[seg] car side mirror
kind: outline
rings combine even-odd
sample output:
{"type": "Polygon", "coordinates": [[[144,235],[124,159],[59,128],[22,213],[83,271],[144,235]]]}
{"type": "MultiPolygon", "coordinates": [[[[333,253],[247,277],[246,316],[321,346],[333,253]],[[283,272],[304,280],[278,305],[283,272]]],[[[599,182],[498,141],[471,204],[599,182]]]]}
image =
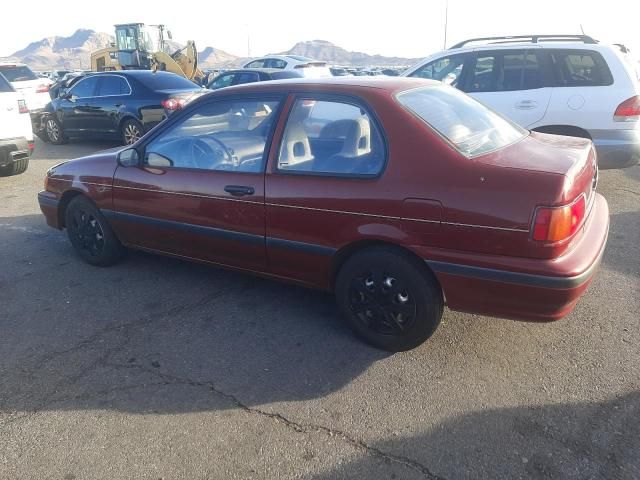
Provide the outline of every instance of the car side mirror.
{"type": "Polygon", "coordinates": [[[120,152],[117,157],[118,164],[123,167],[131,167],[138,166],[140,157],[136,149],[132,148],[128,148],[120,152]]]}

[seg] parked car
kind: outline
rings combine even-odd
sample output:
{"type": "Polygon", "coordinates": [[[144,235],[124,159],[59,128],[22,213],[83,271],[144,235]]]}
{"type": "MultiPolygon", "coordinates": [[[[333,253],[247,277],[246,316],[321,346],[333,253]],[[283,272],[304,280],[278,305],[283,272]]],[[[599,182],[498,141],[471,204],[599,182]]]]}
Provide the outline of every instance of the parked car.
{"type": "Polygon", "coordinates": [[[0,73],[0,176],[17,175],[27,170],[31,153],[34,147],[33,136],[28,108],[24,99],[19,96],[12,84],[0,73]]]}
{"type": "Polygon", "coordinates": [[[303,76],[299,71],[295,70],[265,69],[240,69],[238,70],[230,70],[214,78],[208,83],[207,88],[213,90],[230,86],[263,81],[276,80],[295,78],[299,78],[303,76]]]}
{"type": "Polygon", "coordinates": [[[251,60],[244,65],[243,68],[253,69],[258,68],[265,68],[285,70],[297,70],[305,77],[328,77],[332,76],[331,72],[325,61],[314,60],[306,57],[295,55],[271,55],[266,57],[251,60]]]}
{"type": "Polygon", "coordinates": [[[453,85],[530,130],[592,139],[597,148],[599,168],[619,168],[637,164],[640,159],[640,77],[630,57],[617,46],[604,45],[587,36],[568,35],[564,36],[536,35],[530,36],[480,38],[464,41],[447,50],[433,55],[405,72],[405,76],[435,79],[453,85]]]}
{"type": "Polygon", "coordinates": [[[31,113],[36,113],[42,110],[49,101],[49,96],[48,92],[51,84],[54,83],[50,79],[38,77],[27,65],[20,63],[0,63],[0,73],[7,79],[26,102],[28,108],[31,113]]]}
{"type": "Polygon", "coordinates": [[[341,310],[351,327],[374,346],[393,351],[411,349],[432,335],[440,320],[445,300],[451,309],[533,321],[550,321],[568,315],[591,281],[607,240],[609,216],[606,200],[595,191],[598,173],[594,148],[589,140],[527,132],[454,88],[432,81],[392,77],[350,78],[253,83],[214,91],[196,100],[127,149],[100,153],[50,168],[38,201],[50,227],[66,228],[70,241],[80,257],[92,265],[107,266],[119,260],[124,246],[227,267],[334,292],[341,310]]]}
{"type": "Polygon", "coordinates": [[[345,68],[341,67],[330,67],[330,71],[333,76],[348,76],[352,74],[345,68]]]}
{"type": "Polygon", "coordinates": [[[93,73],[83,76],[67,90],[49,103],[39,121],[38,133],[54,144],[63,144],[71,137],[96,138],[120,138],[125,145],[134,143],[145,133],[165,119],[169,114],[183,107],[186,103],[204,92],[202,88],[181,76],[167,72],[156,72],[140,70],[128,70],[126,71],[93,73]]]}

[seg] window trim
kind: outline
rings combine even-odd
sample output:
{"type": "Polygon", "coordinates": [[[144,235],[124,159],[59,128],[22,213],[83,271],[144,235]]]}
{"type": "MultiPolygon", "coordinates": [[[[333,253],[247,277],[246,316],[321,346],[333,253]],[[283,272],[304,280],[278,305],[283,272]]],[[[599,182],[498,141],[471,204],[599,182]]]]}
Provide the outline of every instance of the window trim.
{"type": "Polygon", "coordinates": [[[318,177],[358,179],[368,180],[380,178],[385,172],[388,166],[390,153],[389,144],[386,133],[374,109],[362,98],[357,96],[346,94],[318,93],[308,92],[297,92],[292,94],[293,96],[289,109],[284,115],[284,127],[279,139],[273,166],[271,173],[279,175],[318,177]],[[301,100],[330,101],[337,103],[345,103],[363,109],[379,133],[383,148],[382,149],[384,156],[382,165],[378,173],[374,174],[365,174],[343,173],[320,172],[300,171],[281,169],[279,167],[279,161],[282,144],[290,116],[296,104],[301,100]]]}
{"type": "Polygon", "coordinates": [[[261,168],[257,171],[238,171],[203,169],[187,167],[175,167],[171,166],[162,168],[173,170],[186,170],[195,172],[249,174],[260,175],[264,176],[267,166],[276,128],[279,122],[283,107],[287,99],[287,93],[283,94],[278,92],[270,93],[263,93],[258,92],[251,93],[227,95],[213,98],[202,97],[202,103],[199,99],[191,103],[178,114],[173,114],[159,125],[163,127],[156,130],[158,131],[151,130],[149,137],[143,144],[138,147],[139,159],[138,167],[158,168],[145,164],[146,150],[149,144],[186,117],[192,114],[193,111],[199,108],[205,108],[209,105],[216,103],[231,101],[277,101],[279,106],[273,111],[274,121],[268,133],[262,158],[261,168]]]}

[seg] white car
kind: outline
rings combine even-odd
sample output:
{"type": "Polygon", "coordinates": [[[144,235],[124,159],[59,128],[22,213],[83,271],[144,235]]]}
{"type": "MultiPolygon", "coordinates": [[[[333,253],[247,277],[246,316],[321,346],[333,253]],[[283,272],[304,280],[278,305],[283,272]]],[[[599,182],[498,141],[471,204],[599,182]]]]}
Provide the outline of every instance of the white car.
{"type": "Polygon", "coordinates": [[[0,176],[15,175],[22,173],[27,169],[30,155],[33,150],[34,144],[30,118],[25,100],[20,97],[11,84],[4,76],[0,73],[0,176]]]}
{"type": "Polygon", "coordinates": [[[590,37],[582,35],[535,35],[510,37],[491,37],[467,40],[447,50],[433,55],[407,70],[402,75],[440,80],[456,87],[527,129],[541,132],[589,138],[593,141],[597,151],[600,168],[619,168],[637,164],[640,159],[640,68],[623,45],[603,45],[590,37]]]}
{"type": "Polygon", "coordinates": [[[254,59],[245,64],[242,68],[268,68],[288,70],[297,70],[304,77],[332,77],[330,69],[324,61],[318,61],[306,57],[294,55],[270,55],[268,56],[254,59]]]}
{"type": "Polygon", "coordinates": [[[48,92],[52,83],[51,79],[38,77],[27,65],[19,63],[0,63],[0,73],[7,79],[26,102],[28,108],[31,113],[41,111],[51,99],[48,92]]]}

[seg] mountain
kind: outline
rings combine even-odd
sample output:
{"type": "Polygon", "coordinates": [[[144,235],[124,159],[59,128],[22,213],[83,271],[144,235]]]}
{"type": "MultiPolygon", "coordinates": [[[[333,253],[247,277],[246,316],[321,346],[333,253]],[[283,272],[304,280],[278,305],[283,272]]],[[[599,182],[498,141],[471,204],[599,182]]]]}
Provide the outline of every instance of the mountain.
{"type": "MultiPolygon", "coordinates": [[[[92,51],[107,47],[114,42],[114,38],[111,34],[97,32],[89,29],[80,29],[68,37],[57,36],[44,38],[39,41],[31,43],[25,48],[16,52],[5,60],[24,62],[36,70],[75,68],[90,69],[90,55],[92,51]]],[[[322,40],[315,40],[296,43],[290,50],[280,53],[287,55],[300,55],[327,62],[333,65],[356,66],[406,66],[414,63],[418,60],[398,57],[387,57],[379,55],[371,55],[360,52],[350,52],[330,42],[322,40]]],[[[241,66],[248,59],[231,54],[222,50],[211,47],[205,47],[199,54],[199,65],[203,68],[233,68],[241,66]]],[[[166,39],[171,51],[179,50],[183,45],[166,39]]]]}
{"type": "Polygon", "coordinates": [[[90,52],[109,46],[113,41],[113,37],[108,34],[86,29],[78,29],[75,33],[68,37],[57,36],[44,38],[39,41],[31,43],[25,48],[14,53],[9,59],[25,63],[37,70],[42,70],[54,68],[90,68],[90,52]]]}
{"type": "Polygon", "coordinates": [[[240,57],[238,57],[222,50],[211,47],[207,47],[198,53],[198,63],[201,68],[234,68],[239,66],[247,59],[240,57]]]}
{"type": "Polygon", "coordinates": [[[348,51],[330,42],[323,40],[314,40],[296,43],[290,50],[280,53],[283,55],[299,55],[319,60],[325,61],[330,64],[346,66],[407,66],[415,63],[420,59],[413,59],[398,57],[387,57],[379,55],[370,55],[365,53],[348,51]]]}

